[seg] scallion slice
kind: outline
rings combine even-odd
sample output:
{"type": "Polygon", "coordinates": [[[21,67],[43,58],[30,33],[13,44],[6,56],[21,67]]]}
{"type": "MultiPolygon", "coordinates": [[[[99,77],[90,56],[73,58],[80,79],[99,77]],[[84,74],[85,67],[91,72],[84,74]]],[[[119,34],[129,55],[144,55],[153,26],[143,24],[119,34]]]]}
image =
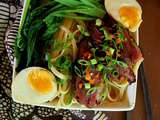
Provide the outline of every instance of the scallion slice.
{"type": "Polygon", "coordinates": [[[76,66],[74,66],[74,70],[77,76],[78,75],[80,77],[82,77],[82,73],[78,67],[76,66]]]}
{"type": "Polygon", "coordinates": [[[118,77],[119,76],[119,72],[115,70],[112,72],[112,74],[114,77],[118,77]]]}
{"type": "Polygon", "coordinates": [[[113,54],[115,50],[116,49],[110,48],[109,49],[109,50],[111,54],[112,56],[113,54]]]}
{"type": "Polygon", "coordinates": [[[116,61],[118,62],[116,63],[122,67],[127,68],[129,66],[124,62],[120,61],[116,61]]]}
{"type": "Polygon", "coordinates": [[[97,64],[97,60],[95,59],[91,59],[90,61],[92,65],[93,65],[97,64]]]}
{"type": "Polygon", "coordinates": [[[97,88],[98,87],[94,87],[90,88],[87,92],[87,96],[88,96],[96,92],[97,88]]]}
{"type": "Polygon", "coordinates": [[[90,83],[86,83],[84,84],[85,88],[86,89],[90,89],[91,88],[91,84],[90,83]]]}
{"type": "Polygon", "coordinates": [[[87,66],[90,65],[90,62],[86,60],[82,59],[81,59],[77,61],[79,62],[78,63],[81,65],[87,66]]]}
{"type": "Polygon", "coordinates": [[[101,19],[97,19],[96,21],[96,25],[100,27],[102,24],[102,20],[101,19]]]}
{"type": "Polygon", "coordinates": [[[104,65],[102,64],[98,64],[97,69],[98,71],[102,71],[104,67],[104,65]]]}
{"type": "Polygon", "coordinates": [[[110,61],[111,63],[112,58],[108,56],[107,55],[106,59],[107,65],[110,61]]]}

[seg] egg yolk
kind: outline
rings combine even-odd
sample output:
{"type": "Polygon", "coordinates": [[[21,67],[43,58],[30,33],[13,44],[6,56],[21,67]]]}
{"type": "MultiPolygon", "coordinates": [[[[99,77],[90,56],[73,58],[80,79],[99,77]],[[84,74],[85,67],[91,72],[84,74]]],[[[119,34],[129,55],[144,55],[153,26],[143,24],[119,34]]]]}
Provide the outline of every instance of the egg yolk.
{"type": "Polygon", "coordinates": [[[139,23],[141,19],[139,14],[139,10],[135,7],[128,6],[124,6],[120,8],[119,12],[120,18],[123,24],[127,27],[132,29],[134,27],[139,23]]]}
{"type": "Polygon", "coordinates": [[[27,79],[32,88],[38,92],[38,93],[45,94],[51,91],[52,89],[52,84],[53,76],[45,70],[33,70],[29,72],[28,77],[27,79]]]}

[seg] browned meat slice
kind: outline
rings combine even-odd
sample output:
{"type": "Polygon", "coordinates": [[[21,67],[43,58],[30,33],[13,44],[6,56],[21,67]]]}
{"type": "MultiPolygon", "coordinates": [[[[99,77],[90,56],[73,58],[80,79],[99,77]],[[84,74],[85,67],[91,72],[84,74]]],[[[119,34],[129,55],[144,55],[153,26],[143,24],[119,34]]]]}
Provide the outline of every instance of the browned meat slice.
{"type": "Polygon", "coordinates": [[[104,83],[100,83],[96,85],[96,89],[95,87],[91,87],[94,89],[90,90],[92,89],[85,89],[84,85],[85,81],[85,80],[78,77],[76,77],[76,97],[77,101],[83,104],[88,107],[92,107],[97,105],[101,103],[102,99],[101,101],[101,95],[105,88],[104,83]]]}
{"type": "Polygon", "coordinates": [[[132,69],[129,67],[125,68],[118,65],[117,64],[116,68],[115,68],[119,75],[116,77],[114,77],[111,73],[109,76],[111,81],[112,79],[114,82],[114,80],[118,82],[124,82],[122,81],[127,80],[130,84],[134,82],[135,82],[136,78],[135,80],[135,76],[132,69]]]}
{"type": "Polygon", "coordinates": [[[124,49],[122,50],[121,57],[127,62],[129,62],[129,60],[132,65],[133,65],[137,63],[142,57],[142,54],[140,49],[136,44],[133,38],[129,33],[128,31],[125,31],[124,34],[127,39],[127,41],[124,41],[123,45],[124,43],[124,49]]]}

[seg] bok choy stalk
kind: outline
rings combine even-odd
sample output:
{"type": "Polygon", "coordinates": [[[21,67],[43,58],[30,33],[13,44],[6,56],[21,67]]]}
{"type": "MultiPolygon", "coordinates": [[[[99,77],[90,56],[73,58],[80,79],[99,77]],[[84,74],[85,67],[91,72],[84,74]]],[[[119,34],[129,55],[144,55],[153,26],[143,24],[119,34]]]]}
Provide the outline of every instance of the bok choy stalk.
{"type": "Polygon", "coordinates": [[[21,34],[24,23],[26,18],[28,9],[29,9],[31,0],[26,0],[28,1],[24,1],[26,2],[23,10],[23,17],[22,15],[20,25],[18,31],[18,36],[17,34],[15,45],[16,43],[15,48],[15,57],[18,59],[16,60],[17,62],[18,65],[22,56],[21,51],[23,51],[25,46],[25,42],[24,44],[25,41],[21,34]]]}

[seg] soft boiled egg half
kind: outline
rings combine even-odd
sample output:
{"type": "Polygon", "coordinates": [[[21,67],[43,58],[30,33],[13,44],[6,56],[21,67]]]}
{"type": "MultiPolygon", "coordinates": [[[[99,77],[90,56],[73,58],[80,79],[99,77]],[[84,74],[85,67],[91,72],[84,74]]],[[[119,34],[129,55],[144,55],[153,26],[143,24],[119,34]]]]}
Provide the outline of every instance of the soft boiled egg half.
{"type": "Polygon", "coordinates": [[[57,84],[54,75],[49,71],[43,68],[37,67],[31,67],[27,68],[18,73],[16,77],[14,79],[12,83],[12,97],[14,101],[27,104],[40,104],[49,101],[53,100],[57,95],[57,84]]]}
{"type": "Polygon", "coordinates": [[[128,28],[131,32],[135,32],[139,27],[142,21],[142,11],[141,7],[137,1],[135,0],[105,0],[105,7],[108,13],[117,21],[121,23],[124,27],[128,28]]]}

